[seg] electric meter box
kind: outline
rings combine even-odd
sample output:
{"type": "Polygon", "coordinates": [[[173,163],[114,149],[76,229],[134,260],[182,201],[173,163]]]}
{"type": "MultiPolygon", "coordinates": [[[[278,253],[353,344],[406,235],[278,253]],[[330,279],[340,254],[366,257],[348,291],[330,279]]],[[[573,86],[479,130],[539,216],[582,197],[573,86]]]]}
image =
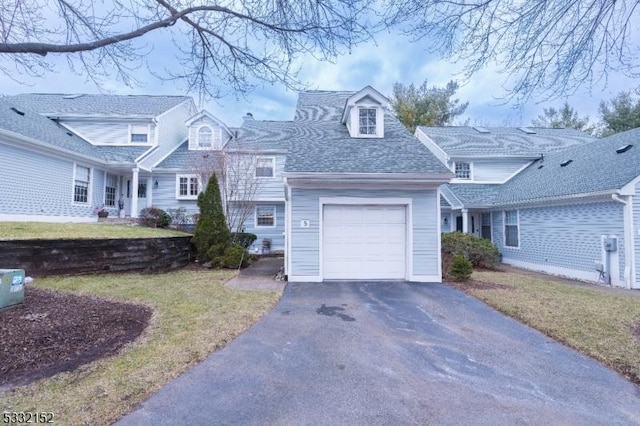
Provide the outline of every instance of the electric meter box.
{"type": "Polygon", "coordinates": [[[21,269],[0,269],[0,310],[22,303],[24,299],[25,271],[21,269]]]}

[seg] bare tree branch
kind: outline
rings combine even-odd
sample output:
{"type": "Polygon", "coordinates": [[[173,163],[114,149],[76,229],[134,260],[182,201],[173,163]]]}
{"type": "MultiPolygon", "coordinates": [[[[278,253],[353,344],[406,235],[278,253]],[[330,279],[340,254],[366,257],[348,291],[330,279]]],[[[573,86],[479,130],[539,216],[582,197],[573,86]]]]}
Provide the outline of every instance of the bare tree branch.
{"type": "Polygon", "coordinates": [[[562,1],[540,0],[487,0],[453,1],[431,0],[388,0],[383,3],[386,25],[401,25],[413,40],[428,41],[431,49],[445,54],[451,59],[465,64],[464,70],[467,77],[492,64],[504,75],[510,99],[525,101],[534,93],[543,94],[548,100],[573,93],[579,87],[602,79],[606,80],[610,72],[621,72],[632,78],[640,77],[640,64],[637,60],[639,35],[635,30],[640,17],[638,11],[639,0],[572,0],[562,1]]]}
{"type": "Polygon", "coordinates": [[[309,53],[321,59],[333,58],[343,49],[370,38],[377,29],[362,18],[371,14],[370,4],[364,0],[315,0],[311,2],[292,0],[259,0],[203,2],[196,0],[140,0],[129,2],[109,0],[99,3],[88,0],[21,0],[16,2],[0,2],[0,72],[13,78],[23,75],[44,75],[53,69],[49,55],[65,55],[70,69],[100,84],[100,80],[116,71],[119,78],[127,84],[132,84],[131,71],[146,63],[151,72],[162,79],[183,81],[190,89],[206,97],[215,96],[225,89],[240,93],[250,90],[253,79],[299,88],[292,65],[299,55],[309,53]],[[161,46],[145,45],[143,39],[153,43],[154,38],[148,38],[151,31],[160,34],[169,28],[177,50],[177,60],[164,59],[164,67],[148,63],[148,52],[161,46]]]}

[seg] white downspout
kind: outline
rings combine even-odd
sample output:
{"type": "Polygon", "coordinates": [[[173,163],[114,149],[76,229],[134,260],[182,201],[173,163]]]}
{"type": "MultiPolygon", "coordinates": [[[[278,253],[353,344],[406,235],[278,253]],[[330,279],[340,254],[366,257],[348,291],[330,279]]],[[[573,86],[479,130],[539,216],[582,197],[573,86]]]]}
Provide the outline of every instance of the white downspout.
{"type": "Polygon", "coordinates": [[[631,196],[623,196],[624,200],[619,194],[612,194],[612,199],[624,205],[623,216],[625,244],[625,266],[624,273],[625,287],[629,289],[636,288],[635,283],[635,256],[633,220],[633,206],[631,200],[631,196]]]}

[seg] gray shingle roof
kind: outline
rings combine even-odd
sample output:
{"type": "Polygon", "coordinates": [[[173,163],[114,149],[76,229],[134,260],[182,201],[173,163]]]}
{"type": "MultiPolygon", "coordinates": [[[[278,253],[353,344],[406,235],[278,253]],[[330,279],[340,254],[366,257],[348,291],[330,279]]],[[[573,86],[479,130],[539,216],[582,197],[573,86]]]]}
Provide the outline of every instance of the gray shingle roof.
{"type": "Polygon", "coordinates": [[[84,94],[78,97],[66,94],[47,94],[33,93],[5,97],[16,104],[42,114],[71,115],[90,115],[129,116],[133,115],[154,117],[172,108],[177,105],[190,99],[186,96],[162,96],[132,95],[128,96],[118,95],[96,95],[84,94]]]}
{"type": "Polygon", "coordinates": [[[595,138],[585,133],[572,129],[526,128],[535,134],[530,134],[517,128],[506,128],[500,127],[484,128],[489,133],[482,133],[472,127],[463,126],[459,127],[433,127],[419,126],[420,130],[428,136],[449,155],[453,157],[468,156],[537,156],[541,153],[557,152],[571,146],[584,144],[595,140],[595,138]]]}
{"type": "Polygon", "coordinates": [[[241,127],[236,129],[231,129],[233,133],[237,131],[238,139],[233,138],[226,146],[231,149],[244,149],[266,151],[274,150],[275,151],[286,151],[288,148],[288,143],[292,130],[293,122],[289,121],[268,121],[248,119],[244,121],[241,127]]]}
{"type": "Polygon", "coordinates": [[[0,98],[0,128],[11,132],[37,140],[51,147],[76,153],[83,156],[92,158],[98,161],[123,163],[121,162],[130,162],[149,149],[144,147],[96,147],[69,131],[52,120],[43,116],[36,112],[14,102],[12,98],[0,98]],[[24,114],[20,115],[10,108],[14,107],[24,114]]]}
{"type": "Polygon", "coordinates": [[[457,183],[453,184],[446,184],[441,187],[442,194],[450,199],[453,208],[470,207],[480,207],[492,205],[493,202],[498,195],[504,185],[498,184],[462,184],[457,183]]]}
{"type": "Polygon", "coordinates": [[[155,169],[172,169],[187,170],[193,166],[196,160],[197,153],[201,151],[188,151],[188,141],[185,141],[166,158],[155,167],[155,169]]]}
{"type": "Polygon", "coordinates": [[[389,111],[385,111],[385,138],[351,138],[345,125],[340,122],[347,99],[355,92],[306,91],[300,93],[291,135],[289,151],[285,168],[285,172],[352,173],[415,173],[440,174],[449,173],[448,169],[397,120],[389,111]]]}
{"type": "Polygon", "coordinates": [[[640,175],[640,129],[635,129],[593,142],[569,148],[561,152],[546,154],[542,162],[537,161],[503,185],[499,193],[493,200],[495,205],[523,202],[574,195],[618,190],[640,175]],[[628,144],[635,145],[625,153],[616,153],[616,149],[628,144]],[[559,164],[569,160],[573,161],[564,167],[559,164]]]}

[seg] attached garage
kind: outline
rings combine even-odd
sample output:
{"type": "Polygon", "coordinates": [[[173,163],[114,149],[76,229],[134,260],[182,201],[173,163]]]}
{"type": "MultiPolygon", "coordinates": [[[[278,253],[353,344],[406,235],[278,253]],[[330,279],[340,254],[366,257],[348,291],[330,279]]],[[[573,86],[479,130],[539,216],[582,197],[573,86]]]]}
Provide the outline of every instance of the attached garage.
{"type": "Polygon", "coordinates": [[[407,279],[407,205],[345,205],[327,204],[323,206],[322,225],[322,270],[324,279],[407,279]]]}

